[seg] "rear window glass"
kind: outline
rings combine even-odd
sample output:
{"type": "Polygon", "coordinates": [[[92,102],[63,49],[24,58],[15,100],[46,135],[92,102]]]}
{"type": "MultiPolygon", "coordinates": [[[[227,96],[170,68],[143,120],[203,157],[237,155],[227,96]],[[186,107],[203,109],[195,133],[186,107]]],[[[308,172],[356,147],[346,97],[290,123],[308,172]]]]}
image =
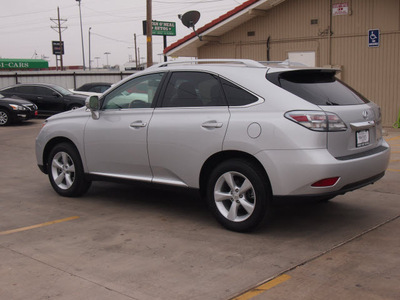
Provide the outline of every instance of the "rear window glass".
{"type": "Polygon", "coordinates": [[[313,104],[320,105],[352,105],[368,103],[369,101],[356,91],[335,77],[335,70],[300,70],[298,71],[291,71],[267,74],[267,79],[275,84],[313,104]]]}

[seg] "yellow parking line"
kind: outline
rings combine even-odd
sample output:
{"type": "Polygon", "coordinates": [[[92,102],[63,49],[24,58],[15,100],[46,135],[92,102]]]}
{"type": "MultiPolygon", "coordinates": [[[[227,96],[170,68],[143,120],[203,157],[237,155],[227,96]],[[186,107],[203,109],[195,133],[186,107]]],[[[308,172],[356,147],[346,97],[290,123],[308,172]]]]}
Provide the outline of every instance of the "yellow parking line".
{"type": "Polygon", "coordinates": [[[400,136],[396,136],[391,138],[385,139],[386,141],[390,141],[398,139],[400,139],[400,136]]]}
{"type": "Polygon", "coordinates": [[[0,236],[10,234],[19,232],[33,229],[41,227],[48,226],[54,224],[72,220],[79,218],[79,216],[72,216],[74,217],[70,217],[62,219],[51,221],[43,223],[25,227],[15,229],[11,230],[5,231],[0,232],[0,236]]]}
{"type": "Polygon", "coordinates": [[[286,281],[291,278],[291,276],[284,274],[272,280],[258,286],[232,299],[233,300],[248,300],[282,283],[286,281]]]}
{"type": "Polygon", "coordinates": [[[400,169],[387,169],[387,171],[394,172],[400,172],[400,169]]]}

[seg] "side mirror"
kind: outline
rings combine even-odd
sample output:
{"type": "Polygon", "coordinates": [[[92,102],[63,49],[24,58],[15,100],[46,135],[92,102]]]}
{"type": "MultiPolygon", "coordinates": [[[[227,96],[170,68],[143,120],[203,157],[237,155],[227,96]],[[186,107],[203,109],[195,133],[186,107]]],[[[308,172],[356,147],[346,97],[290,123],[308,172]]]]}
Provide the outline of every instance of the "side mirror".
{"type": "Polygon", "coordinates": [[[86,108],[90,110],[92,115],[92,118],[97,120],[99,117],[100,101],[98,96],[94,95],[86,98],[85,103],[86,108]]]}

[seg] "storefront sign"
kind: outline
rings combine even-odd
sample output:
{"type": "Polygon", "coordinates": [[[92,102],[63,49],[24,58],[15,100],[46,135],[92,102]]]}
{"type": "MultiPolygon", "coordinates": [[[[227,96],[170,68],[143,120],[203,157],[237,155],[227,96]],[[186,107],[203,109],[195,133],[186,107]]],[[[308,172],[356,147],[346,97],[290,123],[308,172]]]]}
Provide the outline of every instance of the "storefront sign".
{"type": "MultiPolygon", "coordinates": [[[[176,24],[175,22],[161,21],[157,21],[153,20],[152,23],[152,35],[171,36],[176,36],[176,24]]],[[[143,36],[147,34],[146,28],[147,29],[146,25],[147,21],[143,21],[143,36]]]]}
{"type": "Polygon", "coordinates": [[[38,59],[0,59],[0,69],[47,69],[48,67],[48,62],[44,60],[38,59]]]}

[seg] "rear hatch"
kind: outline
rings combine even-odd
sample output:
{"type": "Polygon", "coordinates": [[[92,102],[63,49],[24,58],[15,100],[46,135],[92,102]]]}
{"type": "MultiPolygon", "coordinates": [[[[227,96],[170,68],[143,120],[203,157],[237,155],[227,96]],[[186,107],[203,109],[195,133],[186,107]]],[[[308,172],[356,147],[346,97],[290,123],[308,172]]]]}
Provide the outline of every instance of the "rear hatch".
{"type": "Polygon", "coordinates": [[[311,103],[316,105],[326,113],[327,125],[325,130],[318,130],[327,133],[327,149],[333,156],[339,159],[348,159],[370,154],[379,151],[382,143],[382,133],[380,108],[375,104],[364,97],[359,93],[335,77],[337,71],[330,69],[305,69],[271,73],[267,74],[267,79],[277,85],[311,103]],[[335,121],[336,128],[329,125],[329,119],[338,117],[335,121]]]}

